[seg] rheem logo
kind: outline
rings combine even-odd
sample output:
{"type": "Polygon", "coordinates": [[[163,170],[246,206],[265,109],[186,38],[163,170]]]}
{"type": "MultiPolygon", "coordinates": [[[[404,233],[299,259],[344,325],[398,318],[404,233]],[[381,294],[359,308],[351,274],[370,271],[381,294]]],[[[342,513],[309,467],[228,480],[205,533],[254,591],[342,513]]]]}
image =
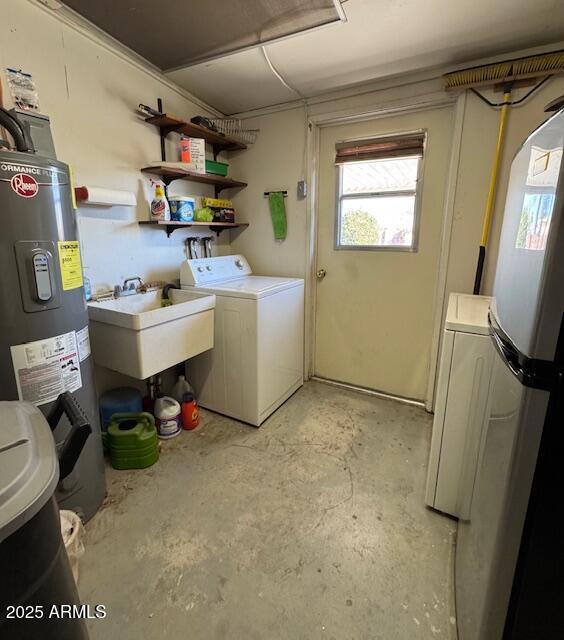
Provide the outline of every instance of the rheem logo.
{"type": "Polygon", "coordinates": [[[31,198],[37,195],[38,191],[38,184],[34,177],[28,174],[18,173],[12,177],[10,182],[12,190],[19,196],[27,198],[31,198]]]}

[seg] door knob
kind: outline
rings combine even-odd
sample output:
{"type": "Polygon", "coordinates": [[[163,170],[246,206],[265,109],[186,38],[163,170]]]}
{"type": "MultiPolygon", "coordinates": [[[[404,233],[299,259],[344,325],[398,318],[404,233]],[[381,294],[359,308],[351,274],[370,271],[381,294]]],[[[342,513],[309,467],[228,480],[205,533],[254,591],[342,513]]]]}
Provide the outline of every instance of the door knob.
{"type": "Polygon", "coordinates": [[[317,279],[321,280],[325,277],[327,272],[326,271],[325,269],[318,269],[316,273],[317,279]]]}

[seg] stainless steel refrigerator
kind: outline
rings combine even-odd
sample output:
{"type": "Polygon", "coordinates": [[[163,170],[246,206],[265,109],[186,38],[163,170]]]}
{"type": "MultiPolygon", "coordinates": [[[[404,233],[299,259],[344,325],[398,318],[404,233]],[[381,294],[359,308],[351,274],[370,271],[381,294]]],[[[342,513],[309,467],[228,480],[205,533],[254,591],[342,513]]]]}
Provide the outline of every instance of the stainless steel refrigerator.
{"type": "Polygon", "coordinates": [[[469,519],[459,523],[455,573],[457,615],[460,640],[553,640],[564,637],[564,444],[564,166],[562,159],[564,140],[564,110],[553,115],[526,140],[514,158],[511,169],[494,284],[495,301],[490,311],[490,334],[496,354],[489,404],[489,420],[482,433],[469,519]]]}

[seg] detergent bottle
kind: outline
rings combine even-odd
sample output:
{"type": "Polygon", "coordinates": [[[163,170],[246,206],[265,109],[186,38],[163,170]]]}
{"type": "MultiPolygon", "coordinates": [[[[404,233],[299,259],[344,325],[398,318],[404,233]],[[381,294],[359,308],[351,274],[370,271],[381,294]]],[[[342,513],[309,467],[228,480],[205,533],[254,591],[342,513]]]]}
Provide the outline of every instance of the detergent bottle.
{"type": "Polygon", "coordinates": [[[155,184],[155,195],[151,203],[151,220],[158,221],[170,221],[170,209],[169,204],[165,195],[164,189],[161,184],[155,184]]]}
{"type": "Polygon", "coordinates": [[[167,439],[177,436],[181,431],[181,408],[178,402],[174,399],[163,394],[159,394],[155,401],[154,408],[154,414],[156,421],[157,434],[160,439],[167,439]]]}
{"type": "Polygon", "coordinates": [[[182,401],[182,427],[186,430],[193,430],[199,425],[199,408],[194,396],[190,391],[184,394],[182,401]]]}
{"type": "Polygon", "coordinates": [[[179,404],[182,404],[184,394],[189,393],[193,394],[193,390],[190,384],[186,379],[185,375],[179,375],[177,380],[172,390],[171,395],[179,404]]]}

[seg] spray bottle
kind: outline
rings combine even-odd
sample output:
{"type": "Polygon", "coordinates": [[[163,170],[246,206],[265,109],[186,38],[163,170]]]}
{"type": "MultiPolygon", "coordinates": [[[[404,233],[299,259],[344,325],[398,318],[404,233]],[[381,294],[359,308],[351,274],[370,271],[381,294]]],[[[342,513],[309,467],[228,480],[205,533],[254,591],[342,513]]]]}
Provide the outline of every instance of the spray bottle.
{"type": "Polygon", "coordinates": [[[155,187],[155,195],[151,203],[151,220],[156,221],[170,221],[170,208],[162,185],[156,182],[155,187]]]}

